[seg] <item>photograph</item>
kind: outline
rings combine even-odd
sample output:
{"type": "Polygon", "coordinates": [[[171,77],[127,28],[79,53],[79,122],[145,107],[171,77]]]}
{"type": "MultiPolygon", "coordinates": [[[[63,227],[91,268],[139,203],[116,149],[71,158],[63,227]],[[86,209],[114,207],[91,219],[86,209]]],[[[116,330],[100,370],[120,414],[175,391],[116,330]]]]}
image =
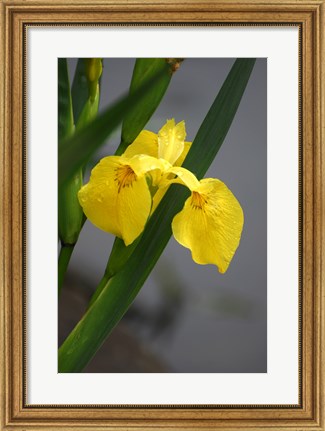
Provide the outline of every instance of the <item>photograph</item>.
{"type": "Polygon", "coordinates": [[[267,373],[267,59],[200,58],[62,58],[58,60],[58,152],[72,161],[65,164],[64,181],[59,187],[58,228],[59,237],[58,276],[59,301],[58,316],[59,372],[114,373],[267,373]],[[116,105],[137,94],[136,100],[127,102],[119,111],[116,105]],[[75,157],[87,152],[88,156],[77,164],[75,157]]]}

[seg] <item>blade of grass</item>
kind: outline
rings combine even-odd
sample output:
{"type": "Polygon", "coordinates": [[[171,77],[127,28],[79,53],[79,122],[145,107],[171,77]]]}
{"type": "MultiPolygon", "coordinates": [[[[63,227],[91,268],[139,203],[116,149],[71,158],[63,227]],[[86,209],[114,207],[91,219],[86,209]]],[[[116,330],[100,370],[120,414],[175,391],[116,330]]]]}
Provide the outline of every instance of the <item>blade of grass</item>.
{"type": "MultiPolygon", "coordinates": [[[[154,76],[147,80],[133,93],[121,99],[112,106],[106,109],[103,113],[99,115],[91,122],[83,128],[75,133],[72,137],[59,143],[59,187],[72,177],[75,172],[86,163],[94,152],[104,143],[106,138],[110,135],[121,122],[125,116],[133,110],[137,109],[146,95],[154,86],[158,84],[166,72],[162,69],[157,72],[154,76]]],[[[167,64],[164,68],[168,68],[167,64]]]]}
{"type": "MultiPolygon", "coordinates": [[[[112,278],[108,280],[102,292],[64,342],[60,348],[58,362],[59,372],[80,372],[94,355],[110,332],[123,316],[142,286],[168,242],[171,235],[171,222],[176,213],[180,211],[190,191],[180,185],[173,185],[169,189],[156,211],[150,219],[142,236],[137,246],[122,269],[112,278]]],[[[254,65],[255,59],[238,59],[235,63],[203,122],[194,140],[184,166],[193,171],[201,178],[205,173],[214,159],[230,127],[244,92],[254,65]]]]}

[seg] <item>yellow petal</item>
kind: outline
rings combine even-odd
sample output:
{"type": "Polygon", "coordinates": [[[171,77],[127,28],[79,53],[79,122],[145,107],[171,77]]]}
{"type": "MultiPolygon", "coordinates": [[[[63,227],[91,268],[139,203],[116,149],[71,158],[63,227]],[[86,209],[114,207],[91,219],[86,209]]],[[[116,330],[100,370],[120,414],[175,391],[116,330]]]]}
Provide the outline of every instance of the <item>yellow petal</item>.
{"type": "MultiPolygon", "coordinates": [[[[136,139],[126,150],[123,155],[125,157],[131,157],[147,155],[153,157],[157,159],[158,155],[158,136],[154,133],[150,131],[145,130],[140,133],[136,139]]],[[[150,166],[150,162],[150,161],[143,160],[141,164],[146,169],[150,172],[151,177],[153,186],[157,186],[160,180],[163,170],[167,169],[170,165],[167,161],[163,167],[164,160],[160,158],[160,165],[155,168],[150,166]]],[[[154,162],[151,164],[153,167],[154,162]]]]}
{"type": "Polygon", "coordinates": [[[152,171],[158,170],[163,173],[168,170],[172,166],[166,160],[153,157],[142,154],[133,157],[129,159],[126,159],[128,164],[129,164],[138,176],[143,175],[152,171]]]}
{"type": "Polygon", "coordinates": [[[192,144],[192,142],[186,142],[188,141],[184,142],[184,147],[183,151],[179,157],[174,164],[174,166],[182,166],[183,163],[189,151],[192,144]]]}
{"type": "Polygon", "coordinates": [[[153,186],[156,176],[160,176],[171,166],[168,162],[164,160],[142,154],[134,156],[130,159],[125,159],[126,166],[131,169],[135,176],[135,180],[120,191],[120,196],[118,200],[118,213],[122,235],[126,245],[131,244],[142,232],[151,211],[152,200],[150,190],[145,176],[151,175],[153,186]]]}
{"type": "MultiPolygon", "coordinates": [[[[150,131],[143,130],[138,136],[132,144],[128,146],[126,150],[123,154],[124,157],[132,157],[136,155],[143,154],[158,158],[158,135],[150,131]]],[[[185,159],[192,144],[192,142],[188,142],[186,141],[182,152],[174,164],[176,166],[181,166],[185,159]]]]}
{"type": "Polygon", "coordinates": [[[123,188],[120,193],[117,201],[118,215],[122,237],[126,246],[132,243],[143,231],[151,210],[151,196],[145,177],[138,178],[128,187],[123,188]]]}
{"type": "Polygon", "coordinates": [[[199,182],[194,174],[188,170],[182,167],[178,167],[174,166],[168,169],[165,174],[165,177],[164,181],[161,181],[161,185],[164,186],[169,185],[167,184],[175,183],[184,185],[190,189],[191,191],[195,189],[200,186],[200,182],[199,182]],[[178,176],[176,177],[170,178],[171,173],[172,174],[178,176]]]}
{"type": "Polygon", "coordinates": [[[163,197],[167,191],[170,185],[174,183],[181,184],[188,187],[191,191],[196,188],[200,186],[200,183],[195,176],[190,171],[186,169],[181,167],[173,166],[166,170],[164,175],[161,175],[160,179],[157,183],[159,188],[155,194],[153,198],[153,203],[151,213],[153,213],[159,204],[163,197]]]}
{"type": "Polygon", "coordinates": [[[215,264],[218,268],[220,273],[224,273],[227,269],[239,244],[244,220],[242,208],[236,198],[222,181],[214,179],[206,179],[201,181],[199,186],[186,201],[183,210],[174,217],[172,224],[172,228],[175,239],[182,245],[191,250],[193,260],[199,264],[215,264]]]}
{"type": "MultiPolygon", "coordinates": [[[[151,213],[153,213],[159,204],[166,193],[169,187],[169,185],[165,184],[167,186],[162,187],[162,180],[164,180],[160,177],[155,179],[155,184],[158,186],[160,182],[160,187],[157,191],[153,197],[153,201],[151,213]]],[[[174,164],[174,166],[179,167],[182,165],[185,159],[192,144],[192,142],[184,142],[184,149],[182,153],[179,158],[178,158],[174,164]]],[[[169,180],[173,179],[175,175],[169,174],[168,179],[169,177],[169,180]]],[[[169,184],[171,184],[170,180],[169,184]]]]}
{"type": "Polygon", "coordinates": [[[158,135],[150,131],[144,130],[138,136],[133,143],[129,145],[123,155],[125,157],[132,157],[139,154],[143,154],[154,157],[158,158],[158,135]]]}
{"type": "Polygon", "coordinates": [[[109,232],[119,237],[122,237],[118,219],[116,203],[118,192],[118,188],[115,180],[116,174],[115,170],[121,166],[120,157],[113,156],[102,159],[98,165],[92,170],[90,181],[84,186],[80,190],[78,194],[79,201],[87,218],[96,226],[104,231],[109,232]]]}
{"type": "Polygon", "coordinates": [[[89,220],[96,226],[105,231],[113,234],[123,239],[126,245],[130,244],[142,233],[151,209],[151,197],[146,180],[145,175],[140,173],[133,167],[132,159],[116,156],[112,156],[102,159],[100,162],[92,171],[90,180],[88,184],[81,188],[78,195],[80,204],[89,220]]]}
{"type": "Polygon", "coordinates": [[[162,127],[158,133],[158,158],[163,158],[169,162],[173,165],[183,152],[184,148],[184,143],[186,135],[185,126],[184,120],[176,125],[175,124],[175,120],[173,119],[171,120],[167,120],[166,124],[162,127]]]}

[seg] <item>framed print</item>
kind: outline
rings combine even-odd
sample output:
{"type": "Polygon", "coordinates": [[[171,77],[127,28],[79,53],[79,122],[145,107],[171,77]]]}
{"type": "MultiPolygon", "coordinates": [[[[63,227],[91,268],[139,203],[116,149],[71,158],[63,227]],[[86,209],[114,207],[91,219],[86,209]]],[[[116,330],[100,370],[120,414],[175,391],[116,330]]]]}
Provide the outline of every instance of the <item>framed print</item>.
{"type": "Polygon", "coordinates": [[[2,32],[1,67],[2,194],[1,375],[1,429],[181,429],[275,429],[324,430],[324,253],[323,249],[324,123],[324,1],[249,2],[163,2],[85,1],[57,2],[1,1],[2,32]]]}

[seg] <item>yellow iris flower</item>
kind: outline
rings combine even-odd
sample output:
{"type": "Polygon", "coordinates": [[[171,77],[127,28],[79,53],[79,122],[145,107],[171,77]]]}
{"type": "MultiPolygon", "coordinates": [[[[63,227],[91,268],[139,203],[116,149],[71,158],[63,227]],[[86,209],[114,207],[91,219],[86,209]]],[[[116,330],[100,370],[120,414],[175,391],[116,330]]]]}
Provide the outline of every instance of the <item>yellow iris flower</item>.
{"type": "MultiPolygon", "coordinates": [[[[166,124],[159,130],[158,134],[145,130],[141,132],[132,144],[130,144],[122,156],[129,157],[140,154],[145,154],[156,158],[161,157],[170,163],[175,166],[181,166],[183,163],[192,143],[184,141],[186,136],[185,126],[185,122],[183,121],[175,125],[175,119],[170,120],[167,120],[166,124]]],[[[153,197],[151,213],[153,213],[159,204],[168,189],[168,186],[164,187],[158,187],[153,197]]],[[[174,174],[169,176],[174,179],[174,174]]],[[[155,173],[160,175],[160,171],[155,173]]],[[[158,182],[158,178],[156,178],[156,183],[158,182]]]]}
{"type": "Polygon", "coordinates": [[[94,225],[123,239],[126,245],[131,244],[142,232],[148,219],[172,183],[179,183],[189,188],[192,194],[186,201],[182,210],[174,218],[172,224],[173,235],[178,242],[191,250],[193,260],[199,264],[215,264],[222,274],[226,271],[239,244],[244,220],[242,208],[236,198],[222,181],[210,178],[199,181],[192,173],[181,166],[189,150],[191,143],[185,141],[186,134],[184,121],[176,124],[174,120],[168,120],[157,134],[143,130],[122,156],[110,156],[103,158],[92,171],[89,183],[82,187],[78,195],[80,203],[87,217],[94,225]]]}

